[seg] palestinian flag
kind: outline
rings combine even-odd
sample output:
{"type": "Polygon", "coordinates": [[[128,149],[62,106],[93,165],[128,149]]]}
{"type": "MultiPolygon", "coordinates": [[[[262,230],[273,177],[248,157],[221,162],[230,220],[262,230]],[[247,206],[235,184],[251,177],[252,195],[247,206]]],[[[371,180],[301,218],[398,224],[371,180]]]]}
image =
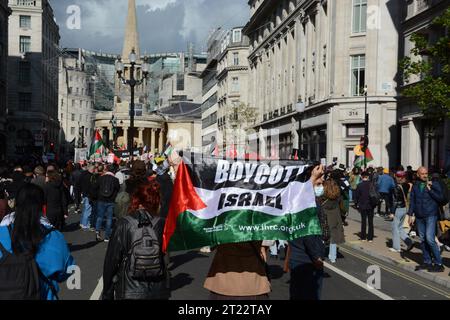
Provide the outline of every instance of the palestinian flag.
{"type": "Polygon", "coordinates": [[[94,158],[102,157],[102,156],[105,152],[105,148],[102,137],[101,136],[98,130],[96,130],[94,140],[90,148],[89,157],[90,158],[92,158],[94,155],[94,158]]]}
{"type": "Polygon", "coordinates": [[[309,179],[308,167],[293,161],[282,161],[275,164],[243,161],[231,161],[209,158],[204,160],[199,164],[186,164],[186,157],[181,163],[178,169],[163,238],[163,251],[173,251],[188,250],[228,243],[235,243],[259,240],[292,240],[309,235],[321,235],[321,228],[318,218],[313,186],[309,179]]]}
{"type": "Polygon", "coordinates": [[[356,157],[354,164],[354,167],[358,167],[361,168],[368,164],[370,162],[374,160],[374,159],[369,149],[370,148],[367,148],[364,157],[364,152],[362,152],[362,155],[356,157]]]}

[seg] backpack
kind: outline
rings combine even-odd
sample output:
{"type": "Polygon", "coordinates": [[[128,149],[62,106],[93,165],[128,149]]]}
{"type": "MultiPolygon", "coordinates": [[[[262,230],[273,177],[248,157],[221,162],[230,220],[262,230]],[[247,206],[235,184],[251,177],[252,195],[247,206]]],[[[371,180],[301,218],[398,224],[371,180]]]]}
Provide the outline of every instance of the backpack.
{"type": "Polygon", "coordinates": [[[115,200],[114,213],[116,218],[119,219],[123,217],[127,216],[129,204],[130,204],[130,197],[128,193],[126,192],[119,192],[115,200]]]}
{"type": "Polygon", "coordinates": [[[104,198],[109,198],[113,195],[115,190],[114,189],[113,179],[109,179],[105,178],[108,176],[105,176],[104,178],[100,180],[99,191],[99,195],[104,198]]]}
{"type": "MultiPolygon", "coordinates": [[[[0,250],[2,254],[2,258],[0,260],[0,300],[40,300],[41,296],[40,279],[47,283],[54,294],[57,297],[55,288],[54,288],[52,283],[42,274],[37,264],[33,255],[29,254],[24,254],[16,255],[8,252],[0,242],[0,250]]],[[[45,230],[44,238],[51,232],[55,229],[45,230]]],[[[11,226],[8,226],[9,233],[11,234],[11,226]]]]}
{"type": "Polygon", "coordinates": [[[131,246],[128,253],[125,271],[129,278],[138,281],[147,282],[149,281],[163,278],[166,274],[166,269],[161,248],[161,242],[154,229],[160,220],[160,217],[153,217],[145,211],[138,211],[138,220],[130,216],[126,216],[125,219],[132,225],[131,234],[131,246]]]}
{"type": "Polygon", "coordinates": [[[443,196],[443,201],[438,203],[440,204],[439,205],[443,207],[447,205],[449,203],[450,199],[449,189],[446,183],[441,179],[439,179],[438,182],[441,188],[443,196]]]}
{"type": "Polygon", "coordinates": [[[376,187],[372,182],[369,189],[369,201],[372,206],[372,207],[376,207],[379,203],[381,198],[381,196],[376,187]]]}

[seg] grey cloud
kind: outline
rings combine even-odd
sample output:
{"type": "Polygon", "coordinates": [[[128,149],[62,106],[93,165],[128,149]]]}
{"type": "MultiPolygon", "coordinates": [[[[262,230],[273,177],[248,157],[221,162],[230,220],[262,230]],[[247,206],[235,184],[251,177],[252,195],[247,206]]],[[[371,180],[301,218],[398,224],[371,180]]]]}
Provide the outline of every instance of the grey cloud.
{"type": "MultiPolygon", "coordinates": [[[[245,24],[249,16],[249,9],[246,0],[137,0],[138,19],[141,42],[141,51],[149,53],[158,52],[168,52],[185,51],[189,42],[193,42],[197,50],[204,49],[207,37],[212,29],[220,26],[228,28],[245,24]]],[[[81,47],[92,50],[116,53],[120,53],[122,47],[126,14],[127,0],[50,0],[55,13],[56,19],[60,27],[61,41],[61,46],[68,47],[81,47]],[[68,5],[80,5],[82,30],[69,30],[66,26],[67,15],[66,10],[68,5]]]]}

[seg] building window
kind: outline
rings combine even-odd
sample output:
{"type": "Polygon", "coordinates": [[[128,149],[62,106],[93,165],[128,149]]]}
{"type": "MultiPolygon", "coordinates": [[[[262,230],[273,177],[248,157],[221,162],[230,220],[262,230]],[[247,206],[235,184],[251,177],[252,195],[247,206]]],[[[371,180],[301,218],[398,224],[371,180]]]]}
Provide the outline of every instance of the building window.
{"type": "Polygon", "coordinates": [[[75,121],[75,114],[72,113],[71,116],[71,121],[75,121]]]}
{"type": "Polygon", "coordinates": [[[32,98],[31,93],[19,93],[19,110],[23,111],[30,110],[31,108],[31,103],[32,98]]]}
{"type": "Polygon", "coordinates": [[[184,74],[177,74],[177,91],[184,91],[185,87],[184,74]]]}
{"type": "Polygon", "coordinates": [[[239,53],[233,53],[233,62],[235,66],[238,66],[239,64],[239,53]]]}
{"type": "Polygon", "coordinates": [[[351,74],[352,72],[351,79],[351,96],[359,96],[363,95],[364,91],[365,83],[365,55],[351,56],[351,74]]]}
{"type": "Polygon", "coordinates": [[[366,32],[367,18],[367,0],[353,0],[353,33],[359,33],[366,32]]]}
{"type": "Polygon", "coordinates": [[[19,80],[20,84],[25,85],[29,85],[31,81],[31,67],[29,62],[21,62],[23,61],[19,62],[19,80]]]}
{"type": "Polygon", "coordinates": [[[62,112],[61,115],[60,120],[63,121],[64,119],[64,115],[62,112]]]}
{"type": "Polygon", "coordinates": [[[346,136],[349,138],[356,137],[360,138],[358,137],[364,136],[365,132],[365,129],[364,124],[359,124],[361,125],[347,125],[347,132],[346,136]]]}
{"type": "Polygon", "coordinates": [[[29,36],[20,36],[20,53],[26,53],[30,51],[31,43],[31,37],[29,36]]]}
{"type": "Polygon", "coordinates": [[[75,100],[72,100],[72,108],[75,108],[75,100]]]}
{"type": "Polygon", "coordinates": [[[233,33],[233,41],[234,43],[241,42],[242,40],[242,31],[240,30],[234,30],[233,33]]]}
{"type": "Polygon", "coordinates": [[[239,92],[239,78],[237,77],[233,77],[232,80],[232,89],[231,87],[232,92],[239,92]]]}
{"type": "Polygon", "coordinates": [[[71,135],[75,135],[75,127],[71,127],[70,129],[70,133],[71,135]]]}
{"type": "Polygon", "coordinates": [[[27,29],[31,29],[31,16],[28,16],[20,15],[20,28],[27,29]]]}

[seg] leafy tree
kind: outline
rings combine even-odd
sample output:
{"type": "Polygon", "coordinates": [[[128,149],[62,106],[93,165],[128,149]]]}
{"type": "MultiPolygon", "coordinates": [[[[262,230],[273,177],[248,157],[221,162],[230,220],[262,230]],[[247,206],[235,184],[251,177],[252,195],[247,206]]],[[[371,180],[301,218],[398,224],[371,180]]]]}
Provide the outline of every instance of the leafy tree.
{"type": "Polygon", "coordinates": [[[403,91],[404,96],[414,100],[418,105],[425,117],[433,127],[437,127],[450,117],[450,40],[448,32],[450,25],[450,7],[443,14],[435,19],[432,24],[433,30],[438,30],[442,34],[436,42],[430,43],[426,37],[418,33],[412,35],[410,40],[414,43],[414,47],[411,51],[412,56],[404,58],[399,65],[403,71],[406,86],[403,91]],[[414,83],[410,83],[410,76],[419,77],[420,81],[414,83]]]}

